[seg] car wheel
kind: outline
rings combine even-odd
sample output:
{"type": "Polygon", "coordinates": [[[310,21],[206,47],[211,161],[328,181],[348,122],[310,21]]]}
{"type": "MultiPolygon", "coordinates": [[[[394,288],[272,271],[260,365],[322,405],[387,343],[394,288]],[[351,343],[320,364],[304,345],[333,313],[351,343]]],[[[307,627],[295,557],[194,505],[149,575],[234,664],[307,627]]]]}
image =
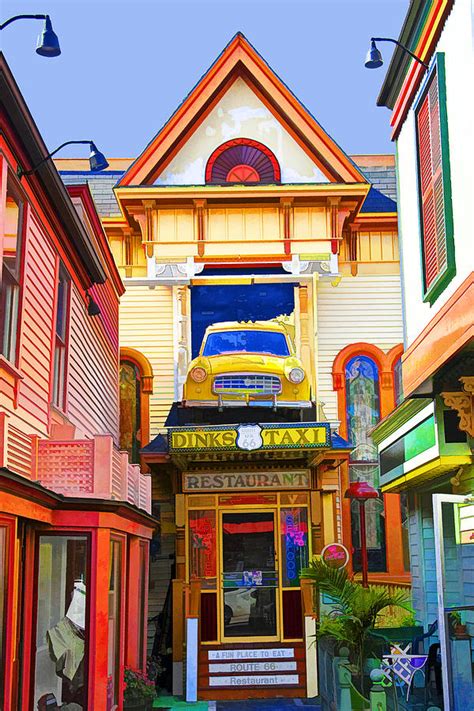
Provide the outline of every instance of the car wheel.
{"type": "Polygon", "coordinates": [[[224,623],[226,626],[229,625],[233,615],[233,612],[229,605],[225,605],[224,610],[224,623]]]}

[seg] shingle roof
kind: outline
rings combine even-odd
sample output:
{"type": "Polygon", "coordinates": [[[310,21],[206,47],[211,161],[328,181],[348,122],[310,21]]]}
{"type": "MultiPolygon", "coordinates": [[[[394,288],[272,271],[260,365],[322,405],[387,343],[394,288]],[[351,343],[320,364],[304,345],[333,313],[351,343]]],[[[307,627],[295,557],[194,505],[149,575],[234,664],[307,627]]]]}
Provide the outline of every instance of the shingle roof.
{"type": "MultiPolygon", "coordinates": [[[[374,165],[375,160],[367,160],[365,164],[362,156],[362,161],[355,157],[354,161],[364,174],[367,180],[373,185],[360,212],[396,212],[397,207],[396,180],[395,165],[374,165]]],[[[117,170],[111,170],[100,173],[94,173],[87,171],[61,170],[60,174],[65,184],[76,184],[87,183],[91,190],[98,212],[102,216],[107,217],[120,214],[120,210],[114,193],[113,188],[125,171],[117,170]]]]}
{"type": "Polygon", "coordinates": [[[120,214],[120,210],[114,193],[113,188],[124,171],[108,171],[101,173],[94,173],[86,171],[60,171],[61,178],[66,185],[88,183],[98,212],[100,216],[105,217],[120,214]]]}
{"type": "Polygon", "coordinates": [[[397,194],[396,171],[395,165],[373,165],[368,160],[366,165],[363,160],[355,160],[357,164],[362,171],[372,187],[361,210],[362,213],[367,212],[396,212],[397,208],[397,194]]]}

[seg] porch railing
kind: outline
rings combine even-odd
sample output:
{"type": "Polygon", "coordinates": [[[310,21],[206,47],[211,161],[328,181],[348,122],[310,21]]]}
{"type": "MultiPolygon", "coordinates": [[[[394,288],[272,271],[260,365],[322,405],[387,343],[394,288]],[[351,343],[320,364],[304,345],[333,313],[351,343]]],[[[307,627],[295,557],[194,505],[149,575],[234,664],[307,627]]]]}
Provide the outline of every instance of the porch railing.
{"type": "Polygon", "coordinates": [[[6,466],[16,473],[36,481],[51,490],[63,495],[85,498],[98,498],[125,501],[151,513],[151,478],[141,473],[140,466],[128,462],[128,453],[117,449],[111,435],[97,435],[90,439],[74,439],[74,426],[55,427],[52,439],[43,439],[35,435],[30,435],[10,424],[8,417],[0,417],[0,466],[6,466]]]}

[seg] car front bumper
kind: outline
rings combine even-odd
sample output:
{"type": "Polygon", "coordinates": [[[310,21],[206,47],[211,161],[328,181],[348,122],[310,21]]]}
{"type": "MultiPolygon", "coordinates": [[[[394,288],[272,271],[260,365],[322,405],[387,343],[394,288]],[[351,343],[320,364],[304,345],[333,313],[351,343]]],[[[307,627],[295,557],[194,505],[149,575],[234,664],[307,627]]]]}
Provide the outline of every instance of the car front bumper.
{"type": "Polygon", "coordinates": [[[214,400],[187,400],[183,401],[183,407],[216,407],[220,408],[235,407],[243,407],[247,406],[252,407],[277,408],[311,408],[314,404],[310,401],[305,401],[261,400],[229,399],[221,398],[214,400]]]}

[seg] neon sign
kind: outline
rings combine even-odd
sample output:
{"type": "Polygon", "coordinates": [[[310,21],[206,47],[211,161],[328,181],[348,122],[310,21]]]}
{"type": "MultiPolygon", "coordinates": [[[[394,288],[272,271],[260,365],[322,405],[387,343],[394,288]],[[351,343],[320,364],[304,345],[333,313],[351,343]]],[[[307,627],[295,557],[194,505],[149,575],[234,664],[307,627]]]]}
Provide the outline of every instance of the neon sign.
{"type": "Polygon", "coordinates": [[[299,521],[295,521],[294,515],[289,513],[285,517],[284,527],[285,532],[286,575],[289,580],[295,580],[299,574],[301,553],[301,549],[305,547],[307,539],[306,524],[299,521]]]}
{"type": "Polygon", "coordinates": [[[321,553],[321,557],[327,566],[336,569],[344,568],[347,564],[349,560],[349,553],[346,547],[339,543],[333,543],[324,547],[321,553]]]}

